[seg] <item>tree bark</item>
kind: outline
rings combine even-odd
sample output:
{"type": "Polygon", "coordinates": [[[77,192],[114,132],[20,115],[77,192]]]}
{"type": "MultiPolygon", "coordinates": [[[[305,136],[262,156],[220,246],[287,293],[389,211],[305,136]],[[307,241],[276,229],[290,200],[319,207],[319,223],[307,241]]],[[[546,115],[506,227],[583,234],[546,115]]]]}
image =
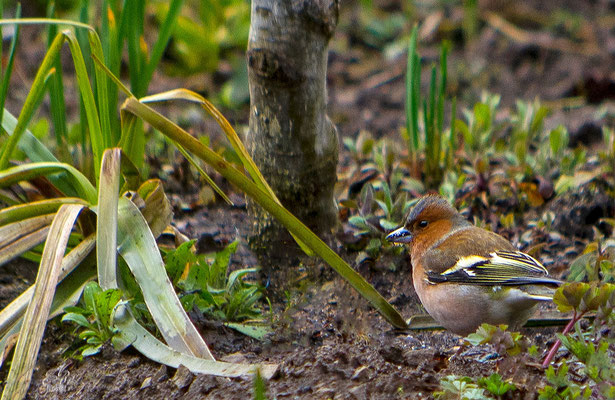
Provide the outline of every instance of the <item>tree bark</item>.
{"type": "MultiPolygon", "coordinates": [[[[250,104],[248,147],[257,165],[283,205],[318,234],[329,233],[337,220],[333,194],[338,156],[338,142],[336,128],[326,115],[326,88],[327,44],[333,33],[338,20],[338,0],[252,0],[251,23],[247,56],[249,76],[250,104]]],[[[248,211],[254,223],[249,244],[264,264],[274,265],[280,262],[288,262],[300,253],[287,231],[255,203],[248,201],[248,211]]]]}

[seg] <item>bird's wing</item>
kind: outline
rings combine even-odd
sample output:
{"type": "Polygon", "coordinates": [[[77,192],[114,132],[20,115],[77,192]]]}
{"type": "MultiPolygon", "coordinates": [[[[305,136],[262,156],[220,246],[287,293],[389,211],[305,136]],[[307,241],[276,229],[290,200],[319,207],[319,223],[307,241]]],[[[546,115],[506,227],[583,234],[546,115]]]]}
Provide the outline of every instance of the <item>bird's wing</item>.
{"type": "Polygon", "coordinates": [[[558,285],[562,282],[548,277],[548,271],[534,258],[524,253],[516,251],[495,251],[486,256],[479,256],[473,255],[460,258],[453,266],[442,272],[427,271],[428,282],[435,283],[454,282],[458,283],[480,285],[509,285],[542,284],[558,285]]]}

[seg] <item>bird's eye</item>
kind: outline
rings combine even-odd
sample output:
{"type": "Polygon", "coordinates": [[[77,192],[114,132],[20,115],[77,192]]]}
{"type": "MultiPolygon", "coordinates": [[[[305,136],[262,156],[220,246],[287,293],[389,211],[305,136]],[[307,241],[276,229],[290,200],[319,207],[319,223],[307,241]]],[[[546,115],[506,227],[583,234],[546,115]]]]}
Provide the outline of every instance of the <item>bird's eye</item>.
{"type": "Polygon", "coordinates": [[[423,228],[424,228],[428,225],[428,221],[424,220],[422,220],[418,223],[418,227],[423,228]]]}

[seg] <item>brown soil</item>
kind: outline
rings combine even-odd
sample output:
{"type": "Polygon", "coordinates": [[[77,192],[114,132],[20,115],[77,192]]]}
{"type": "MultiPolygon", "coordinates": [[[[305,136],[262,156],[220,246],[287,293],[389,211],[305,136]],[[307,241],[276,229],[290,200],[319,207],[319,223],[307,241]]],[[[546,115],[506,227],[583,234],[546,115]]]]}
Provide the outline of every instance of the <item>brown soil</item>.
{"type": "MultiPolygon", "coordinates": [[[[490,346],[460,349],[460,338],[445,331],[395,331],[350,287],[320,264],[321,277],[296,282],[290,306],[281,296],[271,295],[275,332],[262,343],[195,316],[196,322],[217,359],[240,362],[279,362],[279,373],[267,383],[268,398],[287,399],[430,399],[441,378],[448,375],[487,376],[501,367],[490,346]]],[[[615,30],[610,28],[615,17],[610,1],[562,2],[487,0],[479,2],[481,10],[513,22],[531,36],[529,44],[495,30],[493,19],[483,18],[477,36],[465,44],[460,29],[440,30],[422,41],[421,52],[427,60],[437,60],[439,40],[446,38],[454,40],[449,66],[452,91],[459,99],[460,109],[475,102],[483,89],[502,95],[503,108],[514,106],[515,100],[540,97],[555,108],[546,125],[565,124],[577,142],[591,145],[601,140],[600,127],[612,123],[612,112],[596,114],[600,106],[612,110],[615,93],[615,58],[615,30]],[[562,42],[555,40],[559,32],[547,29],[539,22],[561,10],[580,16],[579,38],[562,42]],[[579,106],[565,109],[566,98],[580,96],[579,106]],[[578,41],[586,44],[580,51],[578,41]]],[[[65,329],[52,322],[48,327],[28,399],[251,399],[252,378],[232,379],[195,375],[183,368],[174,369],[156,364],[129,349],[120,354],[110,348],[81,362],[61,357],[72,340],[65,329]]],[[[354,28],[352,5],[345,5],[338,31],[332,41],[328,79],[331,115],[343,136],[354,137],[361,129],[399,142],[399,128],[403,125],[405,53],[392,60],[385,59],[382,50],[367,46],[354,28]]],[[[589,192],[585,187],[567,196],[553,199],[518,222],[519,229],[501,232],[518,244],[529,219],[549,210],[556,212],[555,235],[534,229],[525,247],[547,242],[538,256],[555,276],[561,276],[569,262],[582,250],[599,218],[614,216],[613,201],[607,190],[589,192]]],[[[181,203],[190,204],[196,190],[186,190],[186,182],[196,189],[198,182],[194,177],[173,175],[165,182],[177,207],[175,225],[190,237],[198,238],[201,251],[216,249],[249,231],[244,204],[234,208],[221,204],[182,211],[181,203]]],[[[411,267],[407,256],[384,256],[372,264],[362,264],[358,269],[406,318],[422,311],[411,284],[411,267]]],[[[0,270],[0,307],[33,282],[36,267],[16,262],[0,270]]],[[[524,363],[513,372],[518,389],[511,398],[537,399],[536,389],[545,383],[542,371],[524,363]]],[[[31,69],[43,55],[38,52],[17,57],[19,88],[12,95],[9,108],[21,105],[34,73],[31,69]]],[[[543,352],[554,339],[555,328],[525,329],[525,333],[543,352]]],[[[233,259],[234,266],[255,266],[256,260],[244,245],[233,259]]],[[[161,77],[154,91],[187,85],[180,80],[161,77]]],[[[229,114],[233,123],[246,123],[247,108],[229,114]]],[[[460,22],[460,6],[449,6],[445,11],[450,20],[460,22]]],[[[395,9],[400,2],[380,0],[374,3],[395,9]]],[[[352,264],[357,254],[346,253],[340,244],[338,250],[352,264]]],[[[436,9],[419,13],[423,17],[437,13],[436,9]]],[[[211,128],[210,122],[199,122],[200,127],[211,128]]],[[[29,49],[41,45],[35,39],[29,49]]]]}

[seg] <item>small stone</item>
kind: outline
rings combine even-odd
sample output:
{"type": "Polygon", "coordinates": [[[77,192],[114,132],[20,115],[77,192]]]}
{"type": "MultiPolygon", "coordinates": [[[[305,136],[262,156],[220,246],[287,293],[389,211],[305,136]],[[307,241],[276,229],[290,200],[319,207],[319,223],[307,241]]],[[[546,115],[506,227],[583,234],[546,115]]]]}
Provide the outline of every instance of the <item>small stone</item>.
{"type": "Polygon", "coordinates": [[[368,378],[369,373],[369,369],[368,367],[363,365],[355,369],[355,370],[352,376],[351,375],[351,380],[364,380],[368,378]]]}
{"type": "Polygon", "coordinates": [[[194,379],[194,376],[190,370],[184,366],[180,365],[172,379],[173,382],[178,389],[182,389],[186,387],[191,384],[194,379]]]}
{"type": "Polygon", "coordinates": [[[140,387],[141,390],[150,387],[152,384],[152,378],[150,377],[148,377],[144,379],[140,387]]]}
{"type": "Polygon", "coordinates": [[[165,365],[161,365],[161,366],[157,372],[156,372],[152,378],[154,382],[161,382],[168,379],[168,367],[165,365]]]}

